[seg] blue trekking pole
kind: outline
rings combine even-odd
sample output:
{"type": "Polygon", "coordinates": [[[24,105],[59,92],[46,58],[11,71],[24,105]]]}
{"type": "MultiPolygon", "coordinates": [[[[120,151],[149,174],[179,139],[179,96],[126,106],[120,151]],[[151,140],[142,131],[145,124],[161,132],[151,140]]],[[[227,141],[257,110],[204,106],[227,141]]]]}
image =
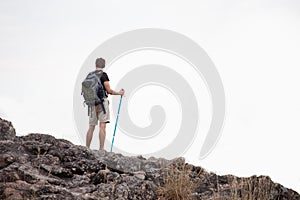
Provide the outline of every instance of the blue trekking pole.
{"type": "Polygon", "coordinates": [[[115,135],[118,121],[120,109],[122,100],[122,94],[120,100],[119,104],[117,116],[115,125],[114,130],[114,131],[111,147],[110,152],[112,152],[112,151],[114,140],[115,135]]]}

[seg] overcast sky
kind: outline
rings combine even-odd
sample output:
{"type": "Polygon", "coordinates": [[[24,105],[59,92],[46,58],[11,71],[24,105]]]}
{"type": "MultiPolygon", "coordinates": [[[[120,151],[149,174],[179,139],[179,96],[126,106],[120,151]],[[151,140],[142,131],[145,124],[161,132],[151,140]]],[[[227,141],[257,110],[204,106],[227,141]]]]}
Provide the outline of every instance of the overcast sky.
{"type": "MultiPolygon", "coordinates": [[[[173,0],[129,1],[20,1],[0,1],[0,117],[12,121],[19,135],[35,132],[51,134],[59,138],[65,138],[77,144],[81,143],[73,121],[73,93],[77,75],[84,61],[93,50],[106,40],[120,33],[140,28],[160,28],[172,30],[185,35],[199,44],[211,58],[218,69],[224,85],[226,97],[226,118],[222,136],[213,152],[203,160],[198,160],[199,147],[196,142],[185,155],[188,161],[220,174],[233,174],[241,176],[260,175],[268,175],[275,181],[300,192],[300,163],[298,158],[300,150],[300,129],[299,125],[300,115],[299,69],[300,65],[300,3],[296,0],[243,0],[177,1],[173,0]]],[[[112,76],[112,87],[118,83],[112,76]]]]}

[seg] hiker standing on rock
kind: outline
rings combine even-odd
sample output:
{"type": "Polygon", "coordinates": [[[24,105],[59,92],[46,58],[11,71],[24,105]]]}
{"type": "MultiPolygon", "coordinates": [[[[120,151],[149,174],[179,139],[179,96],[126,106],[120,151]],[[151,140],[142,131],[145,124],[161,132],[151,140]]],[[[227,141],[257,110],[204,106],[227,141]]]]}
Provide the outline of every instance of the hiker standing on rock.
{"type": "Polygon", "coordinates": [[[90,149],[90,144],[92,139],[94,130],[99,121],[100,130],[99,135],[100,150],[104,150],[104,144],[106,133],[106,124],[110,122],[109,102],[107,98],[108,94],[115,95],[124,95],[125,91],[122,88],[118,93],[110,88],[109,79],[107,73],[103,72],[103,68],[105,67],[105,60],[102,58],[97,58],[95,63],[96,67],[96,70],[90,73],[82,84],[82,92],[85,98],[85,102],[89,107],[89,128],[86,135],[86,146],[90,149]],[[96,100],[91,98],[96,90],[98,92],[95,96],[96,100]],[[94,81],[95,77],[99,82],[100,79],[100,83],[94,81]],[[94,83],[98,85],[93,87],[93,86],[94,83]],[[97,87],[97,89],[93,88],[97,87]]]}

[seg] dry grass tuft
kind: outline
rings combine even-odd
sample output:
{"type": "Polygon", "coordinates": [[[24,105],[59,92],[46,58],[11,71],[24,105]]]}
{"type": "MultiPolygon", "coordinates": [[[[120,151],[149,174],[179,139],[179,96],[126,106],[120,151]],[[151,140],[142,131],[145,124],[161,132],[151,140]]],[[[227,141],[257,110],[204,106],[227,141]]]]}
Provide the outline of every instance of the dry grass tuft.
{"type": "Polygon", "coordinates": [[[190,176],[191,169],[187,165],[183,164],[182,166],[175,165],[170,169],[166,170],[163,177],[164,185],[159,190],[159,195],[158,195],[160,200],[188,200],[192,199],[192,195],[195,189],[195,184],[192,180],[190,176]]]}
{"type": "Polygon", "coordinates": [[[273,184],[270,178],[268,177],[260,177],[252,176],[254,177],[245,178],[241,178],[239,181],[236,177],[232,177],[227,181],[229,182],[230,192],[228,197],[226,196],[222,196],[220,191],[218,191],[214,194],[212,199],[215,200],[247,200],[268,200],[272,199],[271,191],[273,190],[273,184]]]}

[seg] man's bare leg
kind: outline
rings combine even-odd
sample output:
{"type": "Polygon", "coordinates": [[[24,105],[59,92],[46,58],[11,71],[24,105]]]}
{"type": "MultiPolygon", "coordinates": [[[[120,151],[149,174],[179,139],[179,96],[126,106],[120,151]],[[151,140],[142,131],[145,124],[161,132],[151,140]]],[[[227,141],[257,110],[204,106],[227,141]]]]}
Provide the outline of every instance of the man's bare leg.
{"type": "Polygon", "coordinates": [[[90,144],[93,136],[94,128],[95,130],[95,125],[90,125],[86,135],[86,145],[89,149],[90,148],[90,144]]]}
{"type": "Polygon", "coordinates": [[[104,122],[100,122],[100,126],[99,137],[100,146],[100,150],[103,150],[104,148],[104,144],[106,133],[106,123],[104,122]]]}

